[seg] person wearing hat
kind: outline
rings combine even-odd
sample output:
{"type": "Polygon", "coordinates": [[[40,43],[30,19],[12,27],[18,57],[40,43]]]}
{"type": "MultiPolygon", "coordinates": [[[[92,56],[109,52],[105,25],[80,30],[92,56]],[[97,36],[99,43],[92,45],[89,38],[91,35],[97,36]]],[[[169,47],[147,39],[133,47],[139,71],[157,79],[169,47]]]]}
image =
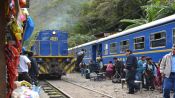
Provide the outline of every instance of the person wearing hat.
{"type": "MultiPolygon", "coordinates": [[[[173,45],[172,50],[171,52],[167,54],[163,57],[161,62],[160,65],[160,72],[164,80],[163,81],[163,98],[170,98],[170,93],[171,89],[174,89],[175,91],[175,45],[173,45]]],[[[175,93],[174,96],[173,98],[175,98],[175,93]]]]}

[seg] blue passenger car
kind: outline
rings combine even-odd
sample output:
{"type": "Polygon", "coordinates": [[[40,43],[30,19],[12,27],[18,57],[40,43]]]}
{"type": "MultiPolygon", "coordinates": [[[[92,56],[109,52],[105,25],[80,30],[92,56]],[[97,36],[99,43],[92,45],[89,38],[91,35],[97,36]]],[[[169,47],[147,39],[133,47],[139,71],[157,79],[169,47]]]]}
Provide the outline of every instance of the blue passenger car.
{"type": "Polygon", "coordinates": [[[124,61],[125,62],[126,61],[125,50],[128,49],[132,50],[133,52],[138,58],[142,56],[142,55],[149,56],[153,58],[153,61],[157,62],[166,54],[171,51],[171,48],[174,43],[175,45],[175,15],[172,15],[149,23],[120,32],[113,35],[90,42],[74,47],[69,49],[69,51],[76,52],[83,48],[84,49],[86,49],[86,55],[84,58],[84,62],[88,63],[88,62],[91,58],[94,62],[100,55],[103,59],[103,63],[107,65],[108,61],[113,60],[113,57],[117,57],[124,61]]]}

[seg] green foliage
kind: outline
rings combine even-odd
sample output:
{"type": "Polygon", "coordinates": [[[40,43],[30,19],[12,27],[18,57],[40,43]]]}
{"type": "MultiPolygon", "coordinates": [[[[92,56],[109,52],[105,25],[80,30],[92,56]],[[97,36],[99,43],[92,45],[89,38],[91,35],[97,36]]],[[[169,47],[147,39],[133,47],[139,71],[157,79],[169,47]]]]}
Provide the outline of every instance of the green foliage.
{"type": "MultiPolygon", "coordinates": [[[[117,32],[122,29],[122,30],[127,29],[147,23],[164,17],[175,13],[175,3],[171,0],[30,0],[32,1],[31,14],[33,16],[37,26],[35,32],[47,29],[56,29],[63,30],[69,32],[69,47],[72,47],[95,39],[93,35],[98,33],[105,32],[117,32]]],[[[34,37],[35,35],[36,37],[37,33],[35,33],[34,37]]]]}
{"type": "Polygon", "coordinates": [[[175,2],[169,2],[169,0],[150,0],[147,5],[143,6],[142,7],[146,14],[144,18],[140,19],[124,19],[119,22],[126,23],[129,25],[126,29],[137,26],[153,21],[154,21],[161,18],[171,15],[175,13],[175,2]]]}
{"type": "Polygon", "coordinates": [[[91,0],[91,1],[83,3],[80,8],[71,8],[74,9],[70,11],[73,17],[78,17],[79,21],[78,19],[77,24],[73,25],[71,28],[72,33],[89,34],[96,34],[102,32],[114,32],[119,30],[117,29],[122,29],[123,24],[119,24],[121,23],[119,22],[121,19],[129,17],[134,19],[135,18],[140,18],[142,15],[142,10],[139,6],[144,4],[138,0],[91,0]],[[74,11],[76,11],[78,10],[81,12],[75,15],[74,11]]]}
{"type": "Polygon", "coordinates": [[[73,47],[84,43],[88,42],[92,40],[93,40],[97,39],[92,35],[85,35],[77,34],[75,35],[70,37],[68,41],[69,42],[69,46],[73,47]]]}
{"type": "Polygon", "coordinates": [[[148,21],[142,18],[143,19],[123,19],[119,22],[124,23],[128,25],[125,29],[128,29],[138,26],[148,23],[148,21]]]}

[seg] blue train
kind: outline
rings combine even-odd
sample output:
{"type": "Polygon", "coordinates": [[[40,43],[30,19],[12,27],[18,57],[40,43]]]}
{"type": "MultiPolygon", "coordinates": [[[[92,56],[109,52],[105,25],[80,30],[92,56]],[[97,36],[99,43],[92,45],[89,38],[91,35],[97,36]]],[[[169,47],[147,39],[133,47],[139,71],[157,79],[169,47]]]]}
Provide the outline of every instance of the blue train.
{"type": "Polygon", "coordinates": [[[153,58],[153,61],[157,62],[166,54],[171,51],[171,48],[174,43],[175,45],[175,15],[172,15],[149,23],[123,31],[107,37],[92,41],[69,49],[69,53],[74,53],[79,51],[82,49],[86,49],[86,54],[83,60],[86,64],[90,60],[96,61],[98,57],[102,57],[103,59],[103,63],[106,64],[111,60],[113,60],[113,57],[117,57],[125,62],[126,61],[125,50],[128,49],[132,50],[133,52],[138,58],[142,56],[142,55],[149,56],[153,58]]]}
{"type": "Polygon", "coordinates": [[[51,76],[58,77],[60,79],[62,75],[63,74],[67,71],[71,71],[69,70],[71,66],[67,67],[67,66],[70,61],[73,57],[68,55],[68,45],[67,41],[68,37],[68,33],[66,32],[61,31],[57,30],[44,30],[46,31],[41,31],[39,32],[37,37],[36,40],[33,41],[33,44],[31,50],[32,50],[34,54],[37,62],[39,67],[39,73],[40,77],[45,78],[46,76],[51,77],[51,76]],[[69,58],[69,62],[68,61],[69,58]]]}
{"type": "Polygon", "coordinates": [[[67,56],[68,54],[68,45],[67,41],[68,37],[68,33],[66,32],[61,31],[57,30],[44,30],[46,31],[41,31],[39,32],[37,37],[32,48],[32,49],[36,55],[43,56],[59,56],[59,55],[63,56],[67,56]]]}

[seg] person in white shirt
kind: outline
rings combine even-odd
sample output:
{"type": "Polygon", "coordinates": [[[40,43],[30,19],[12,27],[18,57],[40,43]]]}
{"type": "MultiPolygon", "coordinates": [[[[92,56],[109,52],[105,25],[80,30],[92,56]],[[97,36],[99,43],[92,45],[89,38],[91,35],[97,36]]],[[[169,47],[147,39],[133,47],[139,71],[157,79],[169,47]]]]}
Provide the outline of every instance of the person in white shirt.
{"type": "Polygon", "coordinates": [[[27,52],[25,51],[26,52],[22,52],[24,53],[20,55],[20,63],[18,69],[19,75],[18,80],[21,81],[25,80],[26,81],[30,83],[32,83],[31,78],[28,73],[30,68],[31,68],[31,62],[27,56],[26,57],[27,52]]]}

